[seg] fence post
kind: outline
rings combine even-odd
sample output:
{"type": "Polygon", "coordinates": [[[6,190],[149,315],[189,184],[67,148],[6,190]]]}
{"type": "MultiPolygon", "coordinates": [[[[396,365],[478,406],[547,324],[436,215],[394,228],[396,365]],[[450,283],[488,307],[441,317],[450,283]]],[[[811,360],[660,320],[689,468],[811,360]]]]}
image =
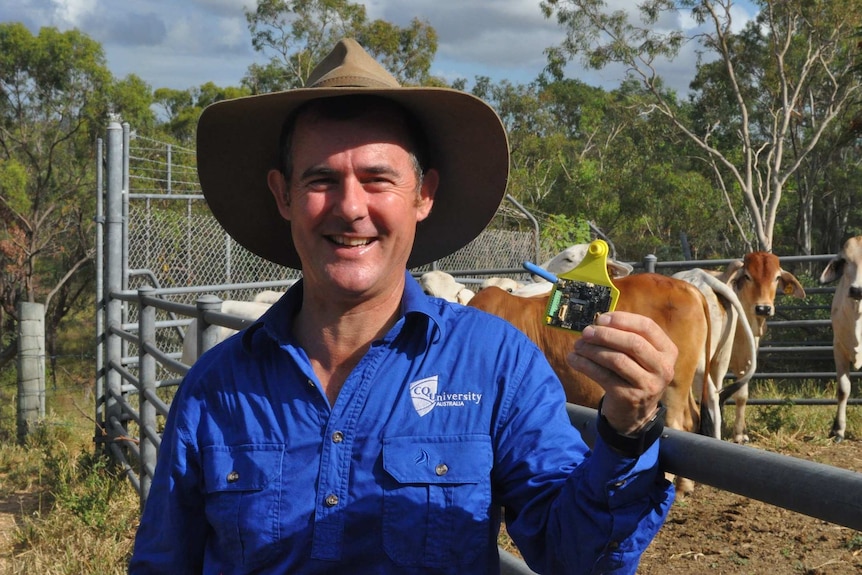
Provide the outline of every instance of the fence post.
{"type": "Polygon", "coordinates": [[[211,294],[206,294],[196,300],[196,304],[198,311],[197,334],[197,356],[198,358],[207,350],[214,346],[218,341],[218,332],[220,326],[208,323],[204,317],[204,312],[209,311],[221,311],[222,300],[216,296],[211,294]]]}
{"type": "Polygon", "coordinates": [[[654,254],[649,254],[644,257],[644,264],[645,272],[650,273],[655,273],[656,267],[657,258],[654,254]]]}
{"type": "Polygon", "coordinates": [[[141,512],[144,508],[152,480],[152,473],[155,468],[157,456],[157,447],[150,435],[156,433],[156,409],[154,404],[149,400],[148,395],[154,394],[156,389],[156,358],[147,351],[150,346],[155,346],[156,326],[156,308],[146,303],[145,298],[153,293],[153,288],[149,286],[143,286],[138,289],[139,321],[139,413],[140,423],[139,442],[140,464],[140,498],[141,512]]]}
{"type": "Polygon", "coordinates": [[[19,302],[18,307],[19,320],[18,329],[18,365],[17,438],[22,444],[37,422],[45,416],[45,309],[42,303],[19,302]]]}
{"type": "Polygon", "coordinates": [[[105,416],[106,428],[109,442],[117,435],[110,424],[113,417],[125,425],[119,400],[122,395],[122,375],[110,365],[122,365],[122,338],[111,330],[120,330],[122,326],[122,301],[113,296],[122,289],[123,239],[123,170],[122,127],[118,121],[112,121],[107,128],[106,170],[107,188],[105,207],[105,251],[104,290],[106,316],[105,327],[105,416]]]}
{"type": "Polygon", "coordinates": [[[96,304],[95,314],[96,338],[95,408],[95,419],[94,440],[98,441],[103,437],[106,427],[100,411],[105,397],[105,364],[104,360],[105,350],[105,307],[104,292],[105,284],[103,275],[104,271],[104,200],[103,141],[101,137],[96,140],[96,199],[95,230],[96,234],[95,243],[95,274],[96,304]]]}

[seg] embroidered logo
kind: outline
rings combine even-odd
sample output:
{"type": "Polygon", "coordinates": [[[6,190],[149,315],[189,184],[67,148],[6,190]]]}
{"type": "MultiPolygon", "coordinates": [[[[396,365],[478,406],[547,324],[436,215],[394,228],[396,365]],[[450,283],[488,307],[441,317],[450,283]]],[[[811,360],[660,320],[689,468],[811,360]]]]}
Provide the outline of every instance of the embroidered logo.
{"type": "Polygon", "coordinates": [[[417,413],[421,416],[423,416],[432,410],[435,405],[435,398],[437,394],[438,377],[437,375],[414,382],[410,384],[410,393],[413,405],[417,413]]]}
{"type": "Polygon", "coordinates": [[[438,377],[436,375],[410,383],[410,395],[414,408],[420,417],[425,415],[436,407],[463,407],[469,403],[479,405],[483,394],[473,392],[459,393],[438,393],[438,377]]]}

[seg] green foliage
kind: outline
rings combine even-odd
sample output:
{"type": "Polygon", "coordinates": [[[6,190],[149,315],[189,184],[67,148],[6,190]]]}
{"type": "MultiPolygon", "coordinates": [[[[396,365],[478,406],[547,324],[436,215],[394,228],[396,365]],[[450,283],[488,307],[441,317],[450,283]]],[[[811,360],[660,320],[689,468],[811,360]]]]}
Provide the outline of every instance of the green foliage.
{"type": "Polygon", "coordinates": [[[27,194],[27,173],[25,167],[13,157],[8,159],[0,159],[0,196],[2,196],[8,208],[19,213],[27,213],[31,208],[31,199],[27,194]]]}
{"type": "Polygon", "coordinates": [[[51,453],[46,461],[47,468],[53,476],[54,488],[52,492],[56,505],[68,509],[88,527],[105,528],[110,521],[111,502],[125,477],[117,471],[116,466],[107,456],[90,452],[83,452],[76,458],[70,458],[68,453],[51,453]]]}
{"type": "Polygon", "coordinates": [[[571,245],[587,243],[592,239],[588,221],[582,219],[574,220],[564,215],[551,213],[543,223],[541,230],[541,248],[544,253],[558,253],[571,245]]]}
{"type": "Polygon", "coordinates": [[[757,418],[758,426],[763,434],[773,434],[785,428],[794,428],[798,425],[795,416],[796,411],[792,402],[788,401],[780,405],[770,405],[762,406],[759,412],[759,417],[757,418]]]}
{"type": "MultiPolygon", "coordinates": [[[[847,234],[846,214],[851,211],[858,224],[858,202],[834,202],[845,197],[842,190],[824,185],[826,180],[858,165],[862,156],[858,145],[850,143],[842,117],[859,117],[859,93],[862,83],[857,69],[862,46],[854,36],[862,22],[862,8],[851,0],[827,1],[823,0],[756,3],[759,13],[740,31],[735,25],[733,3],[714,0],[649,0],[628,11],[610,11],[604,0],[544,0],[540,5],[546,17],[555,19],[565,33],[564,41],[548,49],[548,77],[562,80],[568,60],[577,58],[597,70],[611,64],[622,65],[644,90],[644,98],[632,108],[638,113],[665,116],[673,134],[689,143],[678,147],[700,166],[692,166],[720,193],[729,227],[721,233],[735,236],[730,243],[738,251],[761,249],[810,253],[821,229],[831,246],[837,243],[835,237],[847,234]],[[697,44],[700,61],[691,85],[690,106],[681,106],[674,94],[664,88],[655,63],[663,59],[673,62],[684,44],[697,44]],[[690,39],[682,31],[654,25],[667,17],[678,18],[682,12],[701,25],[690,39]]],[[[632,172],[622,172],[623,178],[633,182],[632,172]]],[[[858,195],[859,183],[850,184],[858,195]]]]}
{"type": "Polygon", "coordinates": [[[852,551],[857,552],[862,549],[862,534],[855,532],[849,536],[847,541],[845,545],[846,548],[852,551]]]}
{"type": "Polygon", "coordinates": [[[137,523],[139,506],[137,494],[129,482],[109,459],[90,450],[92,445],[82,450],[74,445],[82,439],[67,434],[65,430],[75,427],[70,422],[58,419],[43,427],[23,446],[0,443],[0,497],[14,492],[21,502],[16,529],[8,534],[13,548],[4,550],[4,565],[9,573],[39,573],[54,574],[77,573],[120,575],[125,572],[137,523]]]}
{"type": "Polygon", "coordinates": [[[63,316],[85,295],[83,288],[93,278],[92,267],[87,266],[94,252],[95,172],[93,141],[103,130],[108,113],[113,81],[100,45],[77,30],[61,32],[53,28],[43,28],[34,36],[20,23],[1,23],[0,28],[0,173],[4,182],[0,187],[0,255],[0,304],[4,310],[2,332],[14,332],[15,309],[19,301],[45,302],[48,307],[46,328],[49,342],[63,316]]]}
{"type": "Polygon", "coordinates": [[[154,102],[153,93],[149,85],[136,75],[132,74],[114,83],[111,90],[111,97],[112,109],[124,122],[128,122],[137,132],[150,133],[156,128],[156,118],[152,108],[154,102]]]}
{"type": "Polygon", "coordinates": [[[17,388],[17,370],[15,364],[9,364],[4,367],[0,368],[0,444],[15,441],[17,435],[16,422],[16,409],[15,392],[17,388]]]}
{"type": "Polygon", "coordinates": [[[220,101],[250,95],[251,91],[247,88],[228,87],[222,88],[209,81],[196,88],[181,90],[166,88],[158,88],[153,95],[153,103],[161,108],[163,120],[159,128],[177,143],[192,146],[195,141],[195,132],[200,115],[208,105],[220,101]]]}
{"type": "Polygon", "coordinates": [[[441,80],[430,76],[429,70],[437,49],[437,33],[427,22],[414,18],[408,27],[402,28],[383,20],[368,21],[365,5],[344,0],[259,0],[254,11],[247,10],[246,15],[254,49],[270,57],[268,64],[250,66],[242,83],[255,94],[304,86],[313,68],[342,37],[354,37],[404,85],[417,85],[429,83],[439,84],[441,80]]]}

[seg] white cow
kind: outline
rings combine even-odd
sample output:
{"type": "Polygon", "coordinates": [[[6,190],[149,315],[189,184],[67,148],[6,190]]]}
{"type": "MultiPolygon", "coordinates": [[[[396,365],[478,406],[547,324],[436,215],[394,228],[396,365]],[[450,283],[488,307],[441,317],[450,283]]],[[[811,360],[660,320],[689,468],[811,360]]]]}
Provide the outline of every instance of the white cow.
{"type": "MultiPolygon", "coordinates": [[[[252,301],[224,300],[220,311],[223,313],[238,316],[245,319],[256,320],[271,307],[270,303],[252,301]]],[[[197,318],[194,318],[186,328],[183,340],[183,346],[181,360],[186,365],[192,365],[198,358],[197,318]]],[[[220,325],[217,334],[217,342],[223,341],[237,331],[220,325]]]]}
{"type": "MultiPolygon", "coordinates": [[[[698,366],[698,375],[707,372],[707,391],[709,398],[698,397],[698,400],[705,403],[714,420],[714,438],[721,439],[722,400],[720,396],[747,384],[756,370],[757,342],[749,324],[745,319],[745,311],[735,291],[713,274],[700,268],[696,268],[675,273],[672,277],[689,282],[700,290],[708,304],[710,319],[710,358],[707,365],[698,366]],[[741,373],[734,373],[735,382],[726,389],[722,389],[725,376],[728,372],[736,339],[745,342],[745,370],[741,373]],[[738,326],[742,333],[738,334],[738,326]]],[[[699,387],[694,386],[693,390],[696,396],[701,395],[699,387]]]]}
{"type": "MultiPolygon", "coordinates": [[[[562,275],[570,271],[583,261],[588,251],[590,244],[576,244],[565,249],[539,266],[556,276],[562,275]]],[[[534,274],[530,276],[534,283],[527,283],[510,293],[522,297],[532,297],[549,293],[553,286],[550,282],[540,276],[534,274]]],[[[613,279],[627,276],[633,271],[633,267],[629,264],[609,258],[607,261],[609,276],[613,279]]]]}
{"type": "Polygon", "coordinates": [[[262,290],[255,295],[252,301],[262,303],[273,304],[277,301],[283,296],[285,292],[280,291],[268,290],[262,290]]]}
{"type": "Polygon", "coordinates": [[[488,277],[480,284],[479,291],[491,286],[495,286],[509,293],[511,293],[525,285],[512,278],[500,277],[488,277]]]}
{"type": "Polygon", "coordinates": [[[851,366],[857,370],[862,366],[862,236],[857,236],[847,240],[838,255],[829,262],[819,278],[819,283],[824,284],[839,280],[831,307],[831,317],[833,333],[833,354],[836,367],[838,409],[829,435],[837,441],[843,441],[846,430],[846,409],[851,387],[851,381],[849,375],[851,366]]]}
{"type": "Polygon", "coordinates": [[[456,281],[453,275],[439,270],[432,270],[421,275],[419,280],[424,292],[428,295],[442,298],[448,301],[454,302],[466,305],[475,294],[474,292],[461,283],[456,281]]]}

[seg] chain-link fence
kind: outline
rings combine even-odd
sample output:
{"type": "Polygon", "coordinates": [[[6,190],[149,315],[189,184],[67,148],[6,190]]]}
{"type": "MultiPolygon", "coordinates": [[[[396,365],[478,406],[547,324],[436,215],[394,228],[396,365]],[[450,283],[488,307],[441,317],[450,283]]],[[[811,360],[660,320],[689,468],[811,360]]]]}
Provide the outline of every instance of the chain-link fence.
{"type": "MultiPolygon", "coordinates": [[[[128,268],[130,272],[130,290],[147,281],[156,287],[199,286],[290,280],[299,277],[298,272],[267,261],[247,251],[226,234],[208,210],[197,181],[194,150],[132,134],[128,138],[128,268]]],[[[538,248],[537,222],[509,197],[489,228],[463,249],[430,265],[412,271],[419,273],[432,267],[465,275],[472,270],[477,278],[490,271],[520,270],[523,261],[543,258],[538,248]]],[[[218,294],[241,300],[249,294],[218,294]]]]}

